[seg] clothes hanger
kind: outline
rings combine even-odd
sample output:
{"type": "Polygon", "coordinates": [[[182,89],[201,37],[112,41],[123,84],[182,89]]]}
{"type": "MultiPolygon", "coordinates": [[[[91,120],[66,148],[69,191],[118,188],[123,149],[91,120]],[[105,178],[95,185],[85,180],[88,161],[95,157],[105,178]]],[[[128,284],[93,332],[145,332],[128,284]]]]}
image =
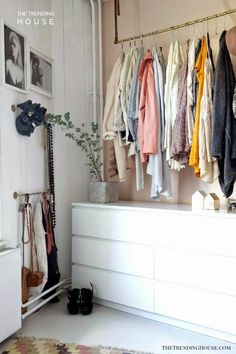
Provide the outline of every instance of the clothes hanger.
{"type": "Polygon", "coordinates": [[[174,32],[173,27],[170,32],[172,38],[171,41],[174,42],[175,42],[174,32]]]}
{"type": "Polygon", "coordinates": [[[172,40],[173,42],[177,42],[178,41],[178,37],[176,33],[176,29],[172,28],[171,31],[172,40]]]}
{"type": "Polygon", "coordinates": [[[215,35],[218,35],[218,29],[217,16],[215,16],[215,35]]]}
{"type": "Polygon", "coordinates": [[[122,39],[121,43],[121,47],[119,56],[122,58],[126,57],[125,56],[124,49],[124,43],[122,39]]]}
{"type": "Polygon", "coordinates": [[[192,37],[194,38],[196,35],[196,25],[194,22],[193,27],[193,32],[192,37]]]}
{"type": "Polygon", "coordinates": [[[132,44],[131,37],[129,39],[129,48],[131,49],[132,48],[132,44]]]}
{"type": "Polygon", "coordinates": [[[25,202],[28,206],[29,202],[29,197],[30,199],[29,194],[25,194],[25,202]]]}
{"type": "Polygon", "coordinates": [[[150,51],[150,37],[148,35],[147,39],[148,45],[148,49],[147,47],[149,53],[150,51]]]}
{"type": "Polygon", "coordinates": [[[226,26],[227,18],[227,14],[225,14],[224,17],[224,31],[226,31],[226,26]]]}
{"type": "Polygon", "coordinates": [[[203,21],[202,24],[202,37],[205,37],[206,33],[205,30],[206,32],[205,25],[205,21],[203,21]]]}
{"type": "Polygon", "coordinates": [[[210,33],[209,26],[209,20],[207,18],[207,33],[211,34],[210,33]]]}
{"type": "Polygon", "coordinates": [[[187,34],[187,40],[190,40],[190,34],[188,25],[186,23],[185,28],[185,30],[187,34]]]}
{"type": "Polygon", "coordinates": [[[202,38],[202,34],[200,29],[198,23],[196,23],[196,27],[199,33],[200,38],[202,38]]]}
{"type": "Polygon", "coordinates": [[[141,48],[144,48],[143,35],[141,34],[140,38],[141,48]]]}

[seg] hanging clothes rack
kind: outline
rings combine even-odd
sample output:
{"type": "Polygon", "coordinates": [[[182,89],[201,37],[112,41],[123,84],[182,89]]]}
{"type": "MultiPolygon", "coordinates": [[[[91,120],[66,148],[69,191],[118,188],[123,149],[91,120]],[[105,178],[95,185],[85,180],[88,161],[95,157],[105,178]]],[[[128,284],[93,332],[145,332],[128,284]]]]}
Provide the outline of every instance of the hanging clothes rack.
{"type": "Polygon", "coordinates": [[[13,198],[16,199],[19,197],[24,197],[32,195],[39,195],[44,193],[48,193],[51,191],[48,189],[45,191],[38,192],[28,193],[19,193],[15,191],[13,194],[13,198]]]}
{"type": "MultiPolygon", "coordinates": [[[[23,320],[32,314],[47,303],[57,296],[63,293],[63,292],[67,292],[70,287],[71,289],[71,277],[66,277],[37,296],[29,299],[26,303],[22,303],[21,307],[24,308],[28,308],[29,305],[31,309],[27,309],[25,313],[21,315],[22,319],[23,320]],[[53,290],[54,290],[57,289],[52,295],[42,301],[38,301],[44,296],[49,293],[53,290]],[[32,306],[30,305],[35,304],[32,306]]],[[[15,191],[13,194],[13,198],[16,199],[19,197],[28,197],[34,195],[40,195],[44,193],[50,193],[50,189],[46,189],[48,190],[38,192],[26,193],[19,193],[15,191]]]]}
{"type": "Polygon", "coordinates": [[[190,26],[192,25],[211,20],[224,16],[231,14],[236,12],[236,8],[224,11],[224,12],[219,13],[209,16],[193,20],[180,24],[164,28],[150,32],[145,33],[138,35],[133,36],[122,39],[118,39],[118,30],[117,17],[119,14],[116,8],[115,9],[115,37],[114,44],[117,44],[130,41],[133,39],[140,39],[146,37],[148,37],[167,32],[172,31],[190,26]]]}

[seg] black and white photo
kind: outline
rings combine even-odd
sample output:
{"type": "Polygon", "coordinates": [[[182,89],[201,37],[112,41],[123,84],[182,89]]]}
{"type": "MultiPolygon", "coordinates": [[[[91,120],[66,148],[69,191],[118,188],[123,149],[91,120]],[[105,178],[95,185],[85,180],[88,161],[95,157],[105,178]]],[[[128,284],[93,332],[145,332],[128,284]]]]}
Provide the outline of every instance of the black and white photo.
{"type": "Polygon", "coordinates": [[[36,50],[31,48],[30,50],[29,63],[29,69],[30,89],[39,92],[48,96],[52,96],[53,92],[53,73],[52,60],[36,50]]]}
{"type": "Polygon", "coordinates": [[[26,49],[25,51],[26,44],[26,40],[25,36],[17,31],[7,24],[3,23],[3,39],[4,37],[3,44],[3,67],[4,71],[3,78],[3,83],[17,90],[21,90],[26,91],[26,68],[25,61],[26,49]]]}

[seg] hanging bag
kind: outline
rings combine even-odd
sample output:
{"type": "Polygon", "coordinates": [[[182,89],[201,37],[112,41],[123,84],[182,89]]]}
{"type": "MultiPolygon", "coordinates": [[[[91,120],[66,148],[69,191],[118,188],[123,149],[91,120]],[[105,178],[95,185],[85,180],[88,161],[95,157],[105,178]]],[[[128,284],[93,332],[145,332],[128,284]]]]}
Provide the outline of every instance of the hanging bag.
{"type": "MultiPolygon", "coordinates": [[[[25,225],[27,210],[27,204],[23,204],[20,206],[20,210],[22,213],[22,242],[23,248],[22,246],[23,256],[23,263],[21,272],[21,276],[22,292],[22,304],[26,303],[28,301],[29,295],[29,291],[28,282],[27,280],[30,273],[31,272],[30,269],[25,266],[24,263],[25,249],[24,251],[25,245],[26,243],[27,245],[30,241],[29,237],[27,241],[26,242],[24,237],[25,231],[25,225]]],[[[26,311],[27,313],[27,307],[21,309],[22,314],[24,314],[26,311]]]]}
{"type": "Polygon", "coordinates": [[[39,270],[38,259],[37,255],[37,251],[34,237],[32,223],[32,217],[31,206],[29,206],[29,213],[26,214],[27,218],[27,228],[29,236],[31,249],[31,271],[27,276],[27,283],[28,287],[38,287],[43,281],[44,273],[40,271],[39,270]],[[33,246],[35,251],[35,256],[36,260],[37,270],[34,270],[33,259],[33,246]]]}

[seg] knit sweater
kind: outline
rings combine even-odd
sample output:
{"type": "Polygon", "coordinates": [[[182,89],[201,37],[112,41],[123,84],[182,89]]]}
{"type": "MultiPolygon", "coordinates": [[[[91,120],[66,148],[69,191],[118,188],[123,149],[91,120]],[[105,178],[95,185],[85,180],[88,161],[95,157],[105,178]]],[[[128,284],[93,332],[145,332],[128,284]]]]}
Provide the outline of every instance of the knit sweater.
{"type": "Polygon", "coordinates": [[[229,53],[227,48],[225,39],[226,31],[224,31],[221,36],[220,41],[220,48],[216,66],[213,103],[212,122],[212,156],[217,157],[220,172],[219,179],[220,186],[225,197],[229,197],[233,191],[234,183],[236,179],[236,120],[234,117],[232,106],[235,81],[235,77],[229,53]]]}

